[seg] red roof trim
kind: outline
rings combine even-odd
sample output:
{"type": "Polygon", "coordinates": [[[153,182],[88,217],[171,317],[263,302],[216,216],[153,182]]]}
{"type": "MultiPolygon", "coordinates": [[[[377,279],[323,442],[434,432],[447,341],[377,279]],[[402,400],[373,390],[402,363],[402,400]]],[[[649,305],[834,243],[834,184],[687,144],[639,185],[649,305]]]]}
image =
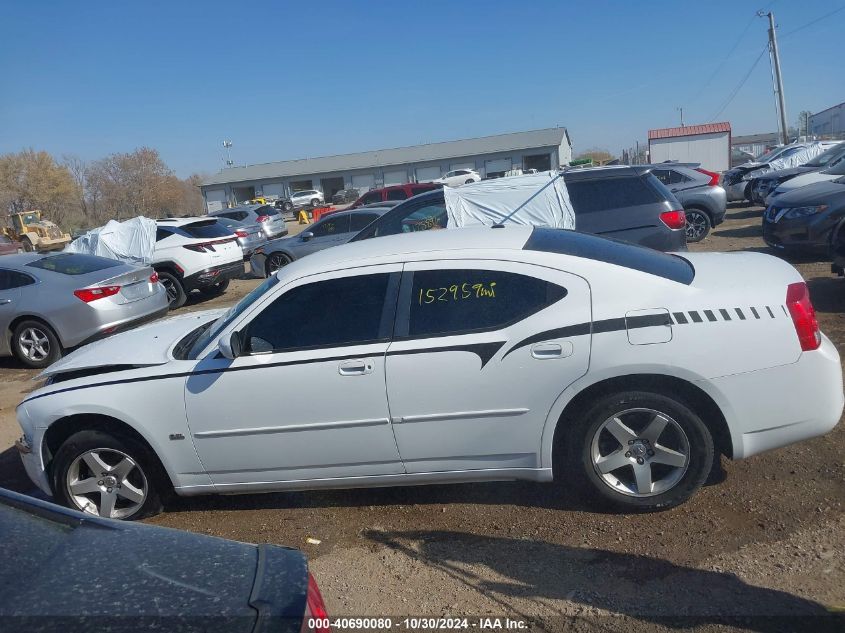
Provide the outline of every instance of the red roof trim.
{"type": "Polygon", "coordinates": [[[731,127],[729,122],[714,123],[699,125],[691,125],[680,127],[648,130],[648,140],[656,139],[677,137],[724,132],[731,133],[731,127]]]}

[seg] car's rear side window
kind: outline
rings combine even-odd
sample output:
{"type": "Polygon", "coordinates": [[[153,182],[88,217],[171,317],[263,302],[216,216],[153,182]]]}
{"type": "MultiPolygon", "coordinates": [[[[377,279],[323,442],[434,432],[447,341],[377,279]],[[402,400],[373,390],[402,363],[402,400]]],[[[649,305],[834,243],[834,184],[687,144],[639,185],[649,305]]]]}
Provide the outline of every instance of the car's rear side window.
{"type": "Polygon", "coordinates": [[[567,181],[566,186],[573,206],[576,212],[581,214],[655,203],[661,201],[656,192],[647,186],[643,179],[637,176],[626,176],[620,177],[567,181]]]}
{"type": "Polygon", "coordinates": [[[275,206],[270,205],[265,205],[254,210],[258,217],[264,215],[271,216],[279,215],[279,210],[275,208],[275,206]]]}
{"type": "Polygon", "coordinates": [[[539,311],[566,296],[566,290],[562,287],[547,281],[515,273],[496,270],[469,269],[414,271],[410,299],[407,336],[413,338],[418,337],[441,336],[498,329],[517,322],[539,311]]]}
{"type": "Polygon", "coordinates": [[[50,255],[26,264],[27,266],[69,275],[82,275],[122,265],[122,262],[92,255],[73,253],[64,253],[55,255],[50,255]]]}
{"type": "Polygon", "coordinates": [[[408,196],[404,189],[394,189],[396,190],[391,190],[387,192],[386,199],[389,200],[405,200],[408,196]]]}
{"type": "Polygon", "coordinates": [[[182,225],[179,229],[192,238],[203,239],[209,239],[225,237],[229,237],[231,233],[229,229],[215,219],[210,220],[205,220],[188,224],[182,225]]]}
{"type": "Polygon", "coordinates": [[[618,240],[562,229],[535,228],[523,248],[529,250],[563,254],[604,262],[636,270],[688,285],[692,283],[696,271],[689,261],[677,255],[664,253],[653,249],[618,240]]]}
{"type": "Polygon", "coordinates": [[[249,353],[263,353],[315,348],[337,347],[386,340],[389,334],[390,325],[384,309],[390,277],[389,272],[333,279],[302,285],[285,292],[251,321],[245,330],[245,347],[249,353]]]}
{"type": "Polygon", "coordinates": [[[0,290],[7,290],[21,287],[35,283],[35,281],[31,276],[17,271],[5,269],[0,269],[0,290]]]}
{"type": "Polygon", "coordinates": [[[364,205],[382,201],[382,192],[380,191],[366,193],[361,200],[361,204],[364,205]]]}

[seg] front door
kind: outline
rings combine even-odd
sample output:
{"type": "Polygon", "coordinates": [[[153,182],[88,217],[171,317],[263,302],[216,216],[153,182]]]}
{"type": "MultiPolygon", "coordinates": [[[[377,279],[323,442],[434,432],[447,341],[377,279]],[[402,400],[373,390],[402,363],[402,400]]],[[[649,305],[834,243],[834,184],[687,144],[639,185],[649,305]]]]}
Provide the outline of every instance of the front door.
{"type": "Polygon", "coordinates": [[[347,213],[336,217],[330,216],[316,223],[311,229],[300,234],[295,245],[295,253],[298,258],[327,248],[345,243],[352,237],[350,233],[350,217],[347,213]],[[310,233],[313,237],[303,238],[304,233],[310,233]]]}
{"type": "Polygon", "coordinates": [[[269,488],[280,482],[403,473],[390,421],[385,390],[385,358],[394,316],[401,265],[354,269],[308,277],[296,281],[254,306],[235,327],[241,333],[244,354],[231,361],[212,351],[196,367],[186,383],[185,398],[189,424],[200,459],[215,485],[259,484],[269,488]]]}
{"type": "Polygon", "coordinates": [[[590,351],[590,293],[588,284],[580,277],[533,265],[496,261],[441,261],[409,264],[404,268],[394,341],[387,352],[388,397],[399,451],[408,473],[540,467],[541,436],[548,412],[558,395],[587,371],[590,351]]]}

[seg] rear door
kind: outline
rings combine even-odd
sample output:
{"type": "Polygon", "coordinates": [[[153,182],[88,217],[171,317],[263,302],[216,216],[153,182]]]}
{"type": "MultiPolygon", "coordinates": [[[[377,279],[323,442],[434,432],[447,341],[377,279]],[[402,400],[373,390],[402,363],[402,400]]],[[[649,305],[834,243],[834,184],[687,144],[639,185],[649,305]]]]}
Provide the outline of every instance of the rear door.
{"type": "Polygon", "coordinates": [[[547,414],[559,393],[587,371],[590,351],[590,289],[582,278],[552,269],[514,262],[470,260],[407,263],[403,271],[394,340],[388,349],[386,365],[388,397],[396,441],[407,473],[540,467],[539,448],[547,414]]]}
{"type": "MultiPolygon", "coordinates": [[[[21,288],[36,283],[33,277],[17,271],[6,269],[0,269],[0,328],[4,332],[9,332],[11,323],[18,315],[22,313],[23,308],[20,304],[21,294],[21,288]]],[[[5,337],[3,343],[4,348],[9,337],[5,337]]]]}

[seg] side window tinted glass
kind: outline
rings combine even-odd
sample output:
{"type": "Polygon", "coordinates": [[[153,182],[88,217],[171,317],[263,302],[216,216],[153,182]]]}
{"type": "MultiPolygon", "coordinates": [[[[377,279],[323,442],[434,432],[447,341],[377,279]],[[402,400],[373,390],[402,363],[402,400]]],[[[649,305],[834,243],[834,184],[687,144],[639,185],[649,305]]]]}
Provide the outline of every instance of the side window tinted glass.
{"type": "Polygon", "coordinates": [[[156,232],[156,242],[160,241],[172,235],[172,233],[170,230],[159,227],[156,232]]]}
{"type": "Polygon", "coordinates": [[[381,192],[371,192],[367,194],[362,198],[361,203],[364,204],[370,204],[376,202],[381,202],[382,200],[381,196],[381,192]]]}
{"type": "Polygon", "coordinates": [[[348,215],[344,215],[336,218],[328,218],[322,221],[311,230],[315,237],[330,236],[349,232],[350,219],[348,215]]]}
{"type": "Polygon", "coordinates": [[[586,213],[649,204],[660,201],[655,191],[649,188],[640,177],[622,177],[620,178],[606,178],[591,180],[585,180],[567,183],[567,188],[575,211],[579,213],[586,213]]]}
{"type": "Polygon", "coordinates": [[[407,198],[407,194],[404,189],[394,189],[396,190],[391,190],[387,192],[387,200],[403,200],[407,198]]]}
{"type": "Polygon", "coordinates": [[[0,269],[0,290],[8,290],[32,284],[34,283],[34,279],[26,274],[11,270],[0,269]]]}
{"type": "Polygon", "coordinates": [[[355,214],[351,216],[350,225],[350,231],[358,231],[366,227],[378,217],[378,214],[361,213],[359,214],[355,214]]]}
{"type": "Polygon", "coordinates": [[[480,330],[498,329],[516,322],[563,298],[567,291],[558,285],[542,280],[514,273],[492,270],[464,269],[420,271],[414,272],[409,318],[409,336],[414,337],[455,334],[480,330]]]}
{"type": "Polygon", "coordinates": [[[308,348],[320,348],[350,345],[379,340],[383,328],[381,323],[390,274],[382,273],[321,281],[297,287],[283,294],[256,316],[246,328],[244,343],[248,353],[261,353],[308,348]]]}

